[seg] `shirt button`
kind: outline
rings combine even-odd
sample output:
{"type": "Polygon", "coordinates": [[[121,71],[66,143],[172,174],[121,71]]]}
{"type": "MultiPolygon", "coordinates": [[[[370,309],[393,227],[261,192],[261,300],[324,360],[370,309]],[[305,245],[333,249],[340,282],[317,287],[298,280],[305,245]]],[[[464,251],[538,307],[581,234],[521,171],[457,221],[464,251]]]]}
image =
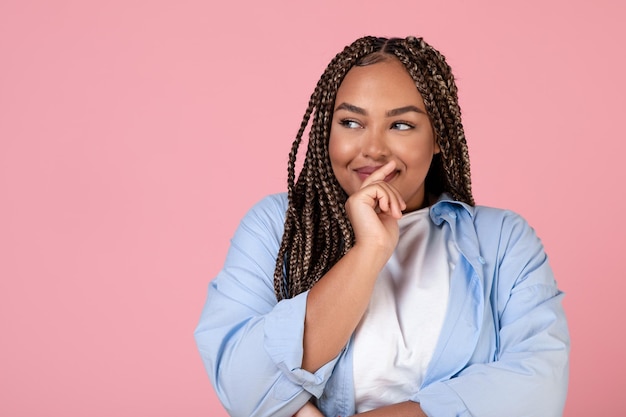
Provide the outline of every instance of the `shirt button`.
{"type": "Polygon", "coordinates": [[[455,218],[457,217],[456,213],[452,212],[449,213],[449,214],[451,218],[455,218]]]}
{"type": "Polygon", "coordinates": [[[480,263],[484,265],[486,263],[485,259],[481,256],[479,256],[478,259],[479,263],[480,263]]]}

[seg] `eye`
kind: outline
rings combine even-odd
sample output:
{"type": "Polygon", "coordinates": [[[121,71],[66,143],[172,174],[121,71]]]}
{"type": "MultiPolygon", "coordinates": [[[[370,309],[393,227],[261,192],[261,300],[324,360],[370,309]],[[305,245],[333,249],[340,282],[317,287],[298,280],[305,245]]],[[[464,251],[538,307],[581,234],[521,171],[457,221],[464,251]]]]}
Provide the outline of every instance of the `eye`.
{"type": "Polygon", "coordinates": [[[360,123],[354,120],[348,119],[343,119],[339,121],[339,123],[340,125],[345,127],[349,129],[357,129],[361,127],[362,127],[360,123]]]}
{"type": "Polygon", "coordinates": [[[401,130],[401,131],[413,129],[415,126],[412,124],[405,122],[394,122],[391,127],[392,129],[401,130]]]}

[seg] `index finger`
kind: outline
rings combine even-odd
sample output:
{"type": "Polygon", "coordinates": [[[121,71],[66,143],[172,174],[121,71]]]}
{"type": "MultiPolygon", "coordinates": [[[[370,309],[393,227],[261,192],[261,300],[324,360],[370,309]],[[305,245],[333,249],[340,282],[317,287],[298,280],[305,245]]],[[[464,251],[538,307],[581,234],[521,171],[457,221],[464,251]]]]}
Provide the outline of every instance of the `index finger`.
{"type": "Polygon", "coordinates": [[[385,164],[375,171],[365,179],[361,186],[363,188],[375,182],[379,181],[383,181],[389,174],[393,173],[396,168],[396,163],[392,160],[385,164]]]}

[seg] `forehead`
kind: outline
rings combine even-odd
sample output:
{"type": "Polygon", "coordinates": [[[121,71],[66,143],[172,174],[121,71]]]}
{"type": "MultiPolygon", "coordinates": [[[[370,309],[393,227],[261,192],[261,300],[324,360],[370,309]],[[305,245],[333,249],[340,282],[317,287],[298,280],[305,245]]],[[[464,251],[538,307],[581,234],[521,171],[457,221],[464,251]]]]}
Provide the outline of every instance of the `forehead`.
{"type": "Polygon", "coordinates": [[[340,103],[345,101],[357,105],[361,102],[372,104],[398,105],[419,104],[420,108],[424,108],[423,100],[417,88],[415,82],[401,62],[394,58],[364,66],[355,66],[348,71],[337,92],[336,103],[340,103]]]}

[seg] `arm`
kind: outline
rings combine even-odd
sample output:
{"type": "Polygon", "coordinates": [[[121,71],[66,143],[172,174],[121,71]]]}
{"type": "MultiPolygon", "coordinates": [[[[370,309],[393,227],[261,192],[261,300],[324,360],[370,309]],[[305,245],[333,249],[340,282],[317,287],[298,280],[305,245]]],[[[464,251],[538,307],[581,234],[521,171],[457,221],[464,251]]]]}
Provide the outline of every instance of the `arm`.
{"type": "Polygon", "coordinates": [[[382,180],[395,169],[395,162],[390,162],[373,173],[363,182],[361,189],[350,196],[346,204],[346,210],[355,234],[355,245],[311,288],[307,301],[304,334],[304,353],[302,367],[310,371],[314,371],[337,355],[346,344],[358,324],[368,305],[376,279],[393,252],[398,242],[398,227],[397,220],[402,216],[401,212],[406,206],[398,191],[382,180]]]}
{"type": "Polygon", "coordinates": [[[427,417],[425,413],[422,410],[419,403],[409,401],[397,404],[380,408],[363,413],[357,414],[366,417],[427,417]]]}
{"type": "Polygon", "coordinates": [[[504,415],[561,416],[567,391],[569,339],[566,321],[561,303],[562,295],[558,290],[541,243],[527,223],[518,216],[507,216],[503,223],[503,231],[497,246],[498,256],[494,258],[493,295],[497,300],[492,307],[496,309],[499,344],[494,362],[471,364],[449,380],[435,383],[425,387],[412,399],[419,402],[427,415],[440,416],[500,416],[504,415]]]}
{"type": "Polygon", "coordinates": [[[310,302],[311,292],[299,294],[293,298],[276,303],[273,286],[275,259],[282,235],[284,217],[276,220],[278,210],[255,209],[244,218],[232,242],[224,268],[210,286],[206,304],[195,334],[197,344],[214,387],[225,408],[234,416],[291,416],[306,404],[311,395],[320,396],[342,349],[347,342],[368,303],[371,290],[363,289],[362,276],[368,275],[372,285],[378,273],[392,252],[397,240],[397,222],[405,203],[381,180],[394,169],[393,163],[386,166],[389,171],[371,175],[368,188],[354,198],[351,212],[357,220],[355,230],[359,243],[317,283],[310,302]],[[355,293],[360,300],[354,310],[336,310],[335,305],[347,305],[346,300],[355,300],[355,293]],[[366,222],[373,219],[377,229],[366,222]],[[338,314],[346,316],[337,320],[338,314]]]}
{"type": "Polygon", "coordinates": [[[310,402],[308,402],[292,417],[324,417],[322,413],[310,402]]]}
{"type": "MultiPolygon", "coordinates": [[[[389,406],[383,407],[363,413],[357,414],[360,415],[370,417],[427,417],[420,408],[419,404],[411,401],[405,402],[389,406]]],[[[304,407],[297,412],[293,417],[324,417],[320,411],[311,403],[307,403],[304,407]]]]}
{"type": "Polygon", "coordinates": [[[277,304],[273,286],[273,275],[278,249],[282,235],[286,203],[274,197],[266,199],[252,209],[244,218],[234,236],[223,268],[209,286],[207,300],[195,333],[197,345],[216,393],[231,416],[291,416],[307,402],[311,395],[320,395],[334,365],[334,359],[323,365],[315,374],[301,370],[303,322],[308,292],[277,304]]]}

